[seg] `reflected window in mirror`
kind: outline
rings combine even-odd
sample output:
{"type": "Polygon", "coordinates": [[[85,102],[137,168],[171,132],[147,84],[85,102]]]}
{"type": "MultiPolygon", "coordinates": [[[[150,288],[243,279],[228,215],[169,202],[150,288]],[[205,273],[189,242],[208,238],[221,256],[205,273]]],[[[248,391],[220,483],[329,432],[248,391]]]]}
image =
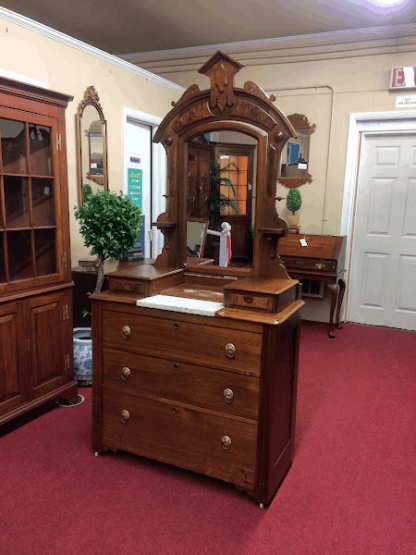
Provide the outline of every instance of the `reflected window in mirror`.
{"type": "Polygon", "coordinates": [[[294,114],[287,117],[297,132],[297,138],[291,137],[286,144],[282,152],[281,165],[279,181],[281,183],[289,188],[294,188],[308,182],[312,182],[312,177],[309,173],[310,143],[310,136],[313,132],[316,126],[310,125],[305,115],[294,114]]]}
{"type": "Polygon", "coordinates": [[[93,193],[102,190],[108,190],[107,151],[107,142],[106,121],[99,100],[98,94],[93,87],[89,87],[86,92],[83,100],[80,104],[76,115],[77,133],[78,165],[78,176],[79,198],[81,203],[83,196],[82,192],[84,186],[88,185],[93,193]]]}

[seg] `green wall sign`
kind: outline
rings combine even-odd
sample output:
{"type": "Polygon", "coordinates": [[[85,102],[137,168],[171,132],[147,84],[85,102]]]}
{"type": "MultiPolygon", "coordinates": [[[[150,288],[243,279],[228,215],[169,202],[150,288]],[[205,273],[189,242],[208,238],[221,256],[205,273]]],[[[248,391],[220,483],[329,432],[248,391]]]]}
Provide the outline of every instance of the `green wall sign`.
{"type": "Polygon", "coordinates": [[[142,210],[142,170],[134,169],[128,169],[128,196],[133,202],[137,206],[142,210]]]}

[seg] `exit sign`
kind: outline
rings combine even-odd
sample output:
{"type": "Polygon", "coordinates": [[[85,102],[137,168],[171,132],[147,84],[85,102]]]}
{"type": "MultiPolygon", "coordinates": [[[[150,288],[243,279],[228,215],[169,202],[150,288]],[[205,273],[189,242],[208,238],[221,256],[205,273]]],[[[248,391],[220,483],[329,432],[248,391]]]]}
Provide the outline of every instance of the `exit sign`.
{"type": "Polygon", "coordinates": [[[391,70],[390,89],[407,89],[416,88],[416,67],[405,67],[403,68],[394,68],[391,70]]]}

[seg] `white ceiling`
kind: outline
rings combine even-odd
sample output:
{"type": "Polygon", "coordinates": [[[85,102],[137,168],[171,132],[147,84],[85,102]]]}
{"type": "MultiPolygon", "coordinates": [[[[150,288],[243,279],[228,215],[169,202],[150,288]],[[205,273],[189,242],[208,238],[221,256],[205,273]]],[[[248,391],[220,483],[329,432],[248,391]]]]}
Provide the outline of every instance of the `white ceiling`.
{"type": "Polygon", "coordinates": [[[416,23],[416,0],[192,0],[0,0],[3,7],[25,16],[113,54],[122,54],[165,50],[287,36],[408,23],[416,23]],[[387,1],[393,3],[391,7],[386,6],[387,1]]]}

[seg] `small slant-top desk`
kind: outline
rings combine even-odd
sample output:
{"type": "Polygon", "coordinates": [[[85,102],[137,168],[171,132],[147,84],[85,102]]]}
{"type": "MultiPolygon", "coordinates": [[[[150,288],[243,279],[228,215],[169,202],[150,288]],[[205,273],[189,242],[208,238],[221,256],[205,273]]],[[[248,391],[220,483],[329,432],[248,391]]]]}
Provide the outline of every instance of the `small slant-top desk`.
{"type": "MultiPolygon", "coordinates": [[[[154,263],[129,264],[109,274],[109,290],[92,295],[93,352],[93,446],[96,454],[120,449],[229,482],[250,495],[262,506],[269,504],[292,464],[294,445],[300,317],[301,291],[299,282],[289,277],[279,257],[278,243],[288,232],[286,223],[277,216],[275,205],[277,172],[284,143],[296,134],[291,124],[262,90],[250,81],[241,88],[234,87],[234,76],[242,65],[218,51],[199,71],[211,78],[211,88],[202,91],[196,84],[187,90],[158,128],[153,141],[163,143],[166,150],[168,174],[166,211],[154,223],[164,234],[164,249],[154,263]],[[187,262],[186,250],[189,168],[188,144],[195,138],[219,131],[222,135],[238,133],[256,143],[257,155],[255,212],[249,216],[254,223],[253,268],[222,268],[210,263],[187,262]]],[[[236,161],[232,167],[243,171],[236,161]]]]}
{"type": "Polygon", "coordinates": [[[303,234],[292,234],[281,240],[279,247],[279,252],[289,274],[293,278],[301,281],[308,279],[322,281],[327,284],[331,294],[331,299],[328,336],[335,338],[335,327],[342,328],[340,320],[340,313],[346,286],[343,277],[345,270],[346,236],[338,236],[303,234]],[[307,246],[302,246],[300,240],[305,238],[307,246]]]}

